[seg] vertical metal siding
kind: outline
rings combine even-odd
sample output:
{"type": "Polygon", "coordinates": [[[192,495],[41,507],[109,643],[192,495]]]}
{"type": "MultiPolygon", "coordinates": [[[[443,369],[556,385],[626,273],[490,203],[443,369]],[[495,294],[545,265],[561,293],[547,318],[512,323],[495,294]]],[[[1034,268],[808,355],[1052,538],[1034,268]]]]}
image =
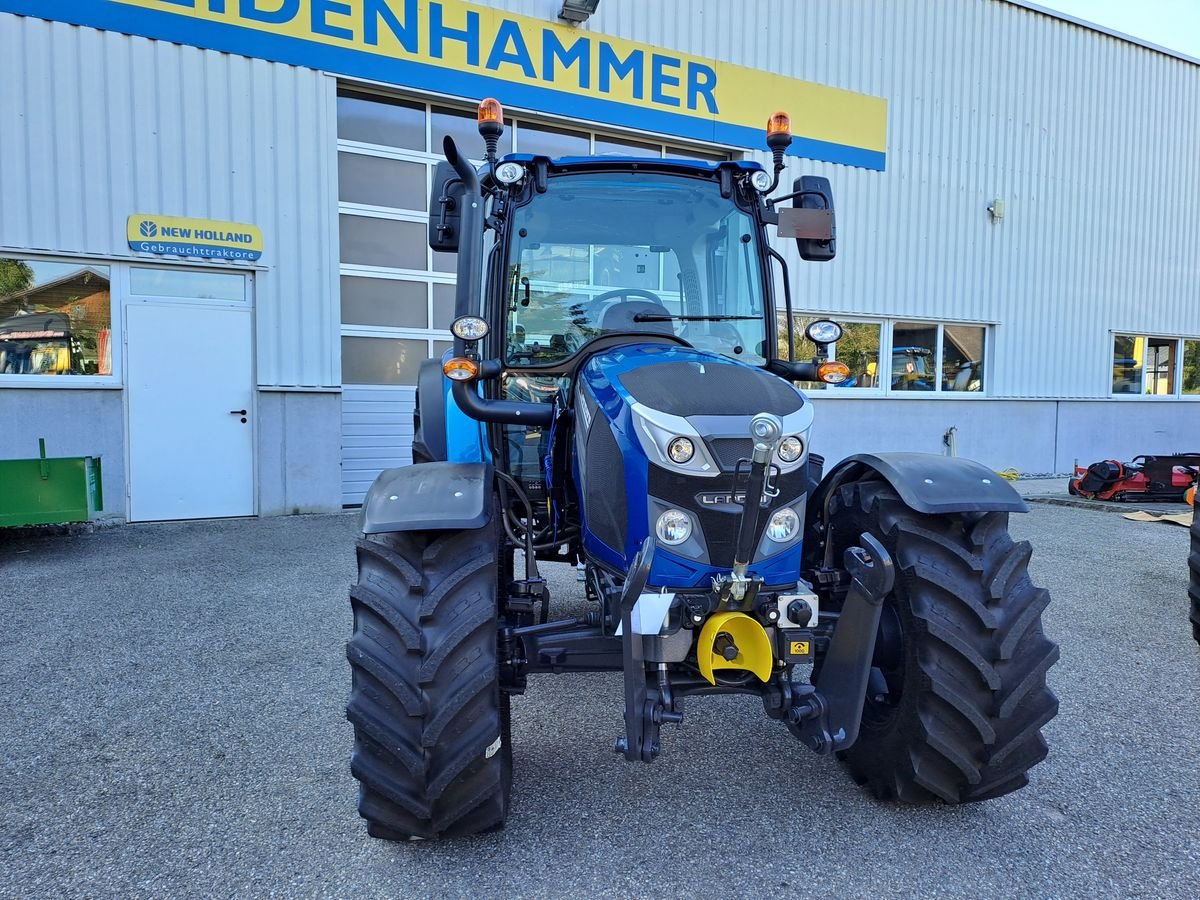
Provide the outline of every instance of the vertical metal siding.
{"type": "MultiPolygon", "coordinates": [[[[951,319],[995,323],[990,394],[1011,397],[1106,397],[1110,391],[1110,329],[1200,337],[1200,224],[1192,206],[1200,184],[1200,66],[1000,0],[741,0],[606,0],[583,28],[888,98],[888,165],[884,173],[804,161],[789,162],[788,178],[806,171],[831,177],[839,208],[839,259],[829,264],[802,264],[788,251],[798,306],[852,315],[951,319]],[[1004,221],[991,223],[985,209],[997,196],[1007,203],[1004,221]]],[[[331,386],[339,382],[334,101],[331,80],[310,71],[0,14],[0,121],[19,125],[21,140],[0,142],[0,246],[124,256],[124,217],[134,211],[161,211],[254,221],[267,233],[269,271],[259,277],[259,373],[262,384],[331,386]]],[[[553,20],[561,0],[483,0],[498,8],[553,20]]]]}
{"type": "Polygon", "coordinates": [[[126,218],[135,211],[250,222],[263,228],[265,243],[256,293],[257,375],[263,386],[335,387],[340,384],[338,324],[334,81],[318,72],[36,19],[0,14],[0,122],[6,123],[5,138],[0,144],[0,249],[133,258],[125,237],[126,218]]]}
{"type": "MultiPolygon", "coordinates": [[[[890,103],[887,172],[879,173],[815,162],[790,161],[787,179],[802,173],[827,175],[832,181],[838,208],[839,258],[831,264],[804,264],[787,248],[798,306],[867,316],[957,319],[995,323],[990,391],[993,396],[1084,398],[1110,395],[1111,330],[1200,337],[1200,220],[1193,208],[1200,182],[1200,65],[999,0],[745,0],[737,4],[688,0],[606,0],[583,28],[882,97],[890,103]],[[1004,221],[992,224],[985,208],[997,197],[1007,203],[1004,221]]],[[[553,19],[559,0],[488,0],[489,5],[553,19]]]]}

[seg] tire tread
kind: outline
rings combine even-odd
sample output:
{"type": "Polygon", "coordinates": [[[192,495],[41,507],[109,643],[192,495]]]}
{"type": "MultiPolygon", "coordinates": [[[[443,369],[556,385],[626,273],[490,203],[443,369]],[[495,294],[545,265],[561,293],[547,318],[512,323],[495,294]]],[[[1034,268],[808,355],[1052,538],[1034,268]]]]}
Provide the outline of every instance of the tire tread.
{"type": "Polygon", "coordinates": [[[369,535],[358,541],[359,578],[349,591],[355,626],[346,650],[354,678],[346,713],[356,732],[350,771],[360,783],[359,809],[372,836],[392,840],[428,839],[469,834],[502,827],[507,812],[512,768],[507,699],[499,693],[496,640],[498,535],[494,521],[477,530],[369,535]],[[500,752],[486,753],[499,736],[500,752]]]}
{"type": "Polygon", "coordinates": [[[1040,729],[1057,714],[1058,700],[1046,685],[1046,673],[1058,658],[1058,647],[1043,635],[1041,617],[1049,602],[1049,593],[1034,586],[1027,574],[1032,551],[1027,542],[1014,542],[1007,533],[1007,513],[924,515],[907,507],[883,481],[865,481],[844,485],[832,500],[830,519],[837,548],[854,543],[854,531],[872,530],[893,556],[897,574],[892,602],[905,625],[906,667],[902,696],[890,716],[864,721],[858,741],[842,755],[854,780],[867,786],[878,798],[913,803],[961,803],[993,799],[1027,784],[1027,770],[1045,758],[1048,751],[1040,729]]]}

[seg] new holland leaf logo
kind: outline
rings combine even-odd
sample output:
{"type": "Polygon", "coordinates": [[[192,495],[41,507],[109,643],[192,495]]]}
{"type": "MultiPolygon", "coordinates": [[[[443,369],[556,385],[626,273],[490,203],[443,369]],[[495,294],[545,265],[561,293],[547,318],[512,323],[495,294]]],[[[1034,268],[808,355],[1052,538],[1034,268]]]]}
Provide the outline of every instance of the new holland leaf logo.
{"type": "Polygon", "coordinates": [[[155,237],[158,232],[158,228],[156,224],[150,221],[145,221],[141,223],[139,230],[142,236],[150,238],[155,237]]]}

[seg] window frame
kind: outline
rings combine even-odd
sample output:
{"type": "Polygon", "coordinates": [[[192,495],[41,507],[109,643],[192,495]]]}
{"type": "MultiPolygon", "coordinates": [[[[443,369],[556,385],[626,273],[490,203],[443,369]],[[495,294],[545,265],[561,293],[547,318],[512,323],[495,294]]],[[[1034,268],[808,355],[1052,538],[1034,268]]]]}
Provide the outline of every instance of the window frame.
{"type": "Polygon", "coordinates": [[[112,389],[119,390],[123,388],[123,358],[124,336],[121,312],[122,308],[121,296],[125,288],[121,264],[103,258],[18,252],[13,250],[0,251],[0,258],[78,266],[102,266],[109,271],[109,323],[112,364],[110,375],[53,375],[0,373],[0,388],[75,389],[112,389]]]}
{"type": "MultiPolygon", "coordinates": [[[[964,320],[938,320],[912,316],[874,316],[855,314],[844,316],[836,313],[793,310],[793,317],[798,318],[832,319],[840,324],[857,323],[877,325],[880,329],[879,360],[889,360],[887,377],[877,375],[878,383],[876,387],[840,389],[830,387],[809,391],[811,397],[923,400],[948,398],[975,401],[992,398],[991,385],[991,374],[994,345],[995,323],[964,320]],[[894,327],[898,324],[926,325],[936,329],[934,367],[937,376],[934,391],[911,391],[895,390],[891,388],[890,362],[894,343],[894,327]],[[943,390],[941,379],[946,326],[980,328],[984,330],[984,352],[983,357],[984,383],[981,392],[943,390]]],[[[796,333],[797,349],[806,339],[798,327],[796,333]]],[[[780,308],[777,313],[784,318],[787,314],[780,308]]]]}
{"type": "Polygon", "coordinates": [[[1186,335],[1168,335],[1144,331],[1112,329],[1108,332],[1107,355],[1107,399],[1123,402],[1200,402],[1200,392],[1188,394],[1183,391],[1183,372],[1186,346],[1187,342],[1200,343],[1200,336],[1186,335]],[[1173,370],[1171,374],[1171,389],[1170,393],[1156,394],[1146,393],[1149,354],[1144,352],[1140,368],[1142,390],[1138,392],[1116,393],[1114,389],[1112,373],[1114,356],[1115,342],[1118,337],[1123,337],[1143,340],[1148,349],[1151,341],[1169,342],[1173,349],[1173,370]]]}

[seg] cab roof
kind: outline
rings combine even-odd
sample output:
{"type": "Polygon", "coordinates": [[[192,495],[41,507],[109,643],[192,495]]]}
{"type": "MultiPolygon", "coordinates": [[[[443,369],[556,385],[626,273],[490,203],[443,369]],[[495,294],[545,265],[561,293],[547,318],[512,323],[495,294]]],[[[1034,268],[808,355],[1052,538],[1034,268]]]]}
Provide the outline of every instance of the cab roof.
{"type": "Polygon", "coordinates": [[[552,158],[537,154],[513,153],[501,157],[498,162],[511,161],[530,165],[536,160],[546,160],[552,169],[559,171],[582,170],[602,168],[632,168],[671,172],[701,173],[712,174],[723,168],[731,168],[736,171],[748,173],[763,170],[763,166],[754,160],[708,161],[677,158],[661,158],[613,155],[593,156],[573,156],[552,158]]]}

